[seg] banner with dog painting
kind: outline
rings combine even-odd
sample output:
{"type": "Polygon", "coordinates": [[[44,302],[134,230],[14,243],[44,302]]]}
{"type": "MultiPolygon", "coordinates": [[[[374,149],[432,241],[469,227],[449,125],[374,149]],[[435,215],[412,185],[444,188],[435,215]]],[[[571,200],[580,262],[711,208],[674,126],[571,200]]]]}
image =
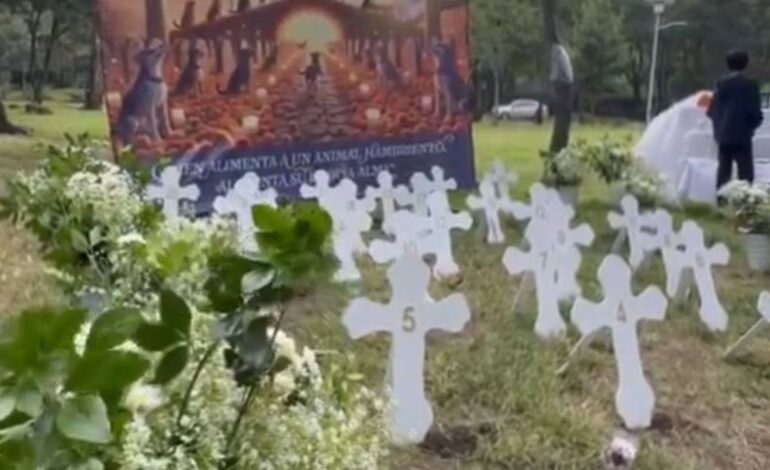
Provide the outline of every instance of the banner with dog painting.
{"type": "Polygon", "coordinates": [[[197,211],[208,212],[215,197],[227,191],[244,173],[254,172],[287,197],[297,197],[299,185],[310,180],[316,169],[327,169],[335,178],[350,177],[363,185],[372,183],[380,170],[391,170],[402,184],[416,171],[426,171],[438,164],[464,188],[474,184],[469,82],[468,11],[465,0],[96,0],[105,78],[105,100],[116,151],[131,149],[142,160],[150,164],[168,156],[183,170],[185,183],[197,183],[203,192],[197,211]]]}

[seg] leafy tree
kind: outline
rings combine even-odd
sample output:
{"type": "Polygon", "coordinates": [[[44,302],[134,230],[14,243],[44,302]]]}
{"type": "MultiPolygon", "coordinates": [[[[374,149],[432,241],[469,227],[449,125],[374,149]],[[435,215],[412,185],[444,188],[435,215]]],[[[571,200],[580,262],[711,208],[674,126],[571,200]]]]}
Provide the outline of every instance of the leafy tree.
{"type": "Polygon", "coordinates": [[[595,112],[595,105],[599,96],[612,90],[617,83],[627,59],[627,40],[623,33],[623,19],[622,14],[618,12],[610,0],[583,0],[573,31],[573,40],[576,57],[576,66],[580,89],[591,113],[595,112]]]}
{"type": "Polygon", "coordinates": [[[538,12],[532,0],[480,0],[471,4],[471,41],[475,59],[483,69],[490,70],[493,80],[493,106],[499,106],[504,82],[515,82],[517,77],[532,71],[535,63],[531,59],[532,51],[540,47],[539,23],[537,19],[538,12]]]}
{"type": "Polygon", "coordinates": [[[626,37],[627,57],[624,68],[623,75],[636,105],[641,110],[644,98],[643,94],[648,78],[651,54],[651,42],[653,30],[653,16],[649,5],[640,1],[623,2],[621,6],[623,15],[623,32],[626,37]]]}
{"type": "Polygon", "coordinates": [[[41,103],[43,99],[43,88],[50,69],[54,53],[63,38],[75,30],[85,27],[90,27],[89,16],[91,12],[91,6],[89,0],[0,0],[0,6],[6,7],[10,13],[21,20],[25,26],[28,39],[28,57],[26,69],[32,88],[32,100],[36,103],[41,103]]]}

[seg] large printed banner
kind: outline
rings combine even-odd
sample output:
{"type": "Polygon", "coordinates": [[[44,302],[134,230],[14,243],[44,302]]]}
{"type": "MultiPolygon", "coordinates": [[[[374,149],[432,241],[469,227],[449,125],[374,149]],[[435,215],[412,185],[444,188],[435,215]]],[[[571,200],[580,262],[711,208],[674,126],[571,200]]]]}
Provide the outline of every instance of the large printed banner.
{"type": "Polygon", "coordinates": [[[315,170],[325,169],[338,178],[348,176],[362,184],[373,184],[378,171],[388,169],[404,184],[412,173],[439,165],[464,188],[474,184],[470,110],[467,3],[460,0],[97,0],[105,75],[106,101],[115,149],[131,148],[142,160],[151,163],[168,156],[183,169],[185,181],[198,184],[203,192],[197,211],[209,211],[214,197],[227,191],[244,173],[254,172],[285,196],[297,197],[300,184],[310,181],[315,170]]]}

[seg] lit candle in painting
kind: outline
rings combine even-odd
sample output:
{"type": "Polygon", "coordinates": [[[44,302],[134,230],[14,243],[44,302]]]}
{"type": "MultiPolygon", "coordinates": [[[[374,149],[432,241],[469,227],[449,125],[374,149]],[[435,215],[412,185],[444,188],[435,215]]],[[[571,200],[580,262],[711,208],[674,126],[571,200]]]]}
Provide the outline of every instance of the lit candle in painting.
{"type": "Polygon", "coordinates": [[[431,111],[432,109],[433,103],[433,99],[431,96],[427,95],[423,95],[421,99],[421,104],[424,111],[431,111]]]}
{"type": "Polygon", "coordinates": [[[268,94],[267,90],[264,88],[259,88],[256,93],[257,98],[262,102],[264,102],[267,100],[268,94]]]}
{"type": "Polygon", "coordinates": [[[361,94],[366,97],[370,95],[371,91],[371,87],[367,84],[361,84],[359,88],[361,94]]]}
{"type": "Polygon", "coordinates": [[[181,108],[172,108],[170,111],[171,122],[173,127],[179,129],[184,127],[186,123],[186,117],[185,110],[181,108]]]}
{"type": "Polygon", "coordinates": [[[275,76],[274,75],[270,75],[267,82],[269,86],[275,86],[277,82],[277,80],[275,76]]]}
{"type": "Polygon", "coordinates": [[[120,108],[122,101],[122,95],[118,92],[108,92],[106,95],[106,100],[108,107],[112,110],[117,110],[120,108]]]}
{"type": "Polygon", "coordinates": [[[382,117],[382,113],[380,109],[374,108],[368,108],[365,113],[368,124],[374,126],[378,125],[380,122],[382,117]]]}
{"type": "Polygon", "coordinates": [[[259,116],[249,115],[242,118],[242,126],[244,130],[249,133],[253,133],[259,130],[259,116]]]}

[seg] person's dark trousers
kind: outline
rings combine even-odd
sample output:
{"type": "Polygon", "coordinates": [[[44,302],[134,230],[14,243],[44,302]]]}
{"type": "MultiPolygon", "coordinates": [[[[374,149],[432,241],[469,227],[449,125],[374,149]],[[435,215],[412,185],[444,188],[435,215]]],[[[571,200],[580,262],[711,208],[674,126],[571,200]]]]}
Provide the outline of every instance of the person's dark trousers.
{"type": "Polygon", "coordinates": [[[754,172],[753,149],[752,144],[733,145],[719,145],[719,162],[717,180],[717,188],[720,188],[729,182],[732,178],[733,168],[733,163],[737,164],[738,170],[738,178],[753,184],[755,175],[754,172]]]}

